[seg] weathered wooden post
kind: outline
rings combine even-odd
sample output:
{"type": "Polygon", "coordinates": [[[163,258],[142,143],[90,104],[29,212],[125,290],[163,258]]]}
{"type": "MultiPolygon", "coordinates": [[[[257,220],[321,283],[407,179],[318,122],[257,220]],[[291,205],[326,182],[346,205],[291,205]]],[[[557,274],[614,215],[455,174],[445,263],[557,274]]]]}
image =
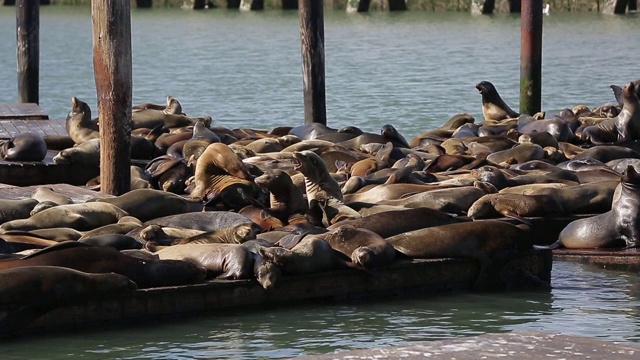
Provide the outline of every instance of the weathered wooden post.
{"type": "Polygon", "coordinates": [[[532,115],[541,110],[541,87],[542,81],[541,77],[542,61],[542,26],[543,28],[542,0],[522,0],[521,15],[521,52],[520,75],[520,113],[532,115]]]}
{"type": "Polygon", "coordinates": [[[326,104],[325,81],[324,31],[323,14],[323,0],[299,0],[300,24],[304,99],[304,116],[306,124],[319,123],[326,125],[326,104]]]}
{"type": "Polygon", "coordinates": [[[18,0],[16,7],[17,58],[18,101],[21,103],[39,103],[39,2],[31,0],[18,0]]]}
{"type": "Polygon", "coordinates": [[[97,94],[100,130],[100,172],[101,192],[118,196],[130,190],[130,147],[132,92],[132,65],[131,42],[130,0],[112,0],[110,1],[92,1],[93,55],[94,72],[97,94]]]}

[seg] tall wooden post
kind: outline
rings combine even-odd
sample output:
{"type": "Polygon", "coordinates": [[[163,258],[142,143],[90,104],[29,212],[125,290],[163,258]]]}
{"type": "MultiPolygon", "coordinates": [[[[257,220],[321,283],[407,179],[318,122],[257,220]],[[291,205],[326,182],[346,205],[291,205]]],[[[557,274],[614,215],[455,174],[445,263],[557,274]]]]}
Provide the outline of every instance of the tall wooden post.
{"type": "Polygon", "coordinates": [[[521,7],[521,52],[520,75],[520,113],[532,115],[541,110],[542,64],[542,29],[543,25],[542,0],[522,0],[521,7]]]}
{"type": "Polygon", "coordinates": [[[93,55],[94,72],[97,94],[100,130],[100,172],[101,192],[118,196],[130,190],[130,163],[132,87],[132,65],[131,42],[130,0],[111,0],[109,1],[92,1],[93,55]]]}
{"type": "Polygon", "coordinates": [[[302,57],[303,83],[304,91],[304,115],[306,124],[315,123],[320,123],[326,125],[326,104],[325,81],[324,30],[323,15],[323,0],[300,0],[299,4],[302,57]]]}
{"type": "Polygon", "coordinates": [[[21,103],[39,103],[39,2],[31,0],[18,0],[16,7],[17,58],[18,101],[21,103]]]}

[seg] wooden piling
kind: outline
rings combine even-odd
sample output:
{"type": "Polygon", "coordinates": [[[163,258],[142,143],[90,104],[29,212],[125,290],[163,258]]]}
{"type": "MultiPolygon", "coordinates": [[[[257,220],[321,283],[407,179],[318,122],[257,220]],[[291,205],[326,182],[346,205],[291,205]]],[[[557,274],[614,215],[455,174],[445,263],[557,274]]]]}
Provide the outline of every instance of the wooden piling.
{"type": "Polygon", "coordinates": [[[30,0],[18,0],[16,7],[17,58],[18,101],[21,103],[39,103],[39,2],[30,0]]]}
{"type": "Polygon", "coordinates": [[[542,4],[542,0],[522,0],[521,7],[521,52],[520,75],[520,113],[525,114],[533,115],[541,110],[541,74],[542,52],[542,29],[543,23],[542,4]]]}
{"type": "Polygon", "coordinates": [[[304,118],[306,124],[319,123],[326,125],[326,104],[325,81],[324,31],[323,14],[323,0],[300,0],[299,4],[302,60],[304,103],[304,118]]]}
{"type": "Polygon", "coordinates": [[[97,94],[100,130],[100,171],[101,191],[106,194],[119,195],[130,190],[130,163],[132,87],[132,65],[131,42],[130,0],[112,0],[110,1],[92,1],[93,54],[94,72],[97,94]]]}

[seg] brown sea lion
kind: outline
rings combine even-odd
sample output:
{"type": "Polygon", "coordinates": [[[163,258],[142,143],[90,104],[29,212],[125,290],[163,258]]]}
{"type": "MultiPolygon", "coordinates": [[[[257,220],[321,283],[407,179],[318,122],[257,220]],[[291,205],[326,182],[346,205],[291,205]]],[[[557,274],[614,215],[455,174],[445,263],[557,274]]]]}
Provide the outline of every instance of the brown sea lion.
{"type": "Polygon", "coordinates": [[[496,217],[500,215],[519,219],[524,217],[549,216],[555,216],[565,214],[562,204],[554,197],[546,195],[529,195],[501,193],[495,194],[486,194],[471,205],[467,213],[468,216],[474,219],[496,217]]]}
{"type": "Polygon", "coordinates": [[[97,121],[92,120],[91,115],[91,110],[87,103],[81,101],[75,97],[72,97],[71,101],[72,105],[72,109],[67,116],[65,122],[65,128],[67,132],[76,144],[80,144],[91,139],[99,139],[99,129],[97,121]]]}
{"type": "Polygon", "coordinates": [[[533,249],[533,243],[530,229],[524,225],[515,226],[506,222],[491,220],[484,220],[431,227],[409,232],[386,238],[400,253],[412,258],[454,258],[458,257],[474,259],[479,262],[480,270],[475,286],[483,287],[492,282],[494,264],[498,267],[518,252],[533,249]]]}
{"type": "Polygon", "coordinates": [[[385,238],[405,232],[416,230],[426,227],[442,225],[466,221],[459,217],[455,217],[445,212],[424,207],[418,207],[399,210],[390,210],[362,217],[358,219],[348,220],[329,226],[327,230],[333,230],[344,225],[350,225],[356,228],[369,230],[385,238]]]}
{"type": "Polygon", "coordinates": [[[180,261],[155,261],[143,260],[125,255],[114,248],[108,247],[91,246],[77,242],[65,242],[57,245],[48,247],[21,259],[14,259],[0,260],[0,270],[31,266],[60,266],[90,273],[115,273],[126,276],[137,284],[139,288],[144,288],[182,285],[196,283],[202,281],[206,274],[204,269],[196,265],[180,261]]]}
{"type": "Polygon", "coordinates": [[[0,157],[7,161],[32,161],[37,162],[41,161],[45,158],[47,151],[47,145],[40,135],[35,133],[20,133],[5,141],[0,144],[0,157]]]}
{"type": "Polygon", "coordinates": [[[488,193],[497,191],[494,186],[492,189],[477,183],[477,186],[466,186],[427,191],[395,200],[385,200],[378,203],[382,204],[409,207],[411,208],[426,207],[442,211],[449,213],[462,215],[466,213],[470,206],[477,200],[484,195],[488,193]]]}
{"type": "Polygon", "coordinates": [[[488,81],[483,81],[475,85],[482,97],[482,104],[484,120],[487,121],[498,121],[509,118],[517,118],[520,114],[511,109],[503,100],[492,83],[488,81]]]}
{"type": "Polygon", "coordinates": [[[619,184],[616,188],[610,210],[604,213],[587,218],[575,220],[566,226],[559,235],[557,244],[569,248],[591,248],[615,246],[636,247],[640,245],[640,216],[638,210],[640,206],[640,174],[630,165],[625,171],[619,184]]]}
{"type": "Polygon", "coordinates": [[[69,163],[91,165],[98,165],[100,161],[100,140],[97,138],[87,140],[76,146],[61,151],[53,157],[53,161],[57,164],[65,164],[69,163]]]}
{"type": "Polygon", "coordinates": [[[307,235],[296,245],[291,250],[281,247],[261,247],[258,252],[263,258],[280,266],[283,274],[299,274],[312,273],[348,267],[349,266],[341,253],[339,257],[333,248],[323,239],[315,235],[307,235]]]}
{"type": "Polygon", "coordinates": [[[30,230],[46,228],[67,227],[82,231],[88,231],[107,224],[116,223],[122,217],[128,214],[123,210],[112,204],[97,202],[92,203],[70,204],[58,206],[44,210],[26,219],[22,219],[6,222],[0,226],[1,230],[30,230]]]}
{"type": "Polygon", "coordinates": [[[41,316],[58,307],[76,304],[80,305],[94,299],[99,300],[123,295],[136,290],[136,284],[126,277],[122,275],[112,273],[98,274],[91,274],[63,267],[45,266],[30,266],[3,270],[0,273],[0,334],[15,334],[17,330],[26,326],[41,316]]]}
{"type": "Polygon", "coordinates": [[[497,164],[502,163],[510,159],[514,159],[516,163],[523,163],[527,161],[541,159],[545,158],[545,153],[542,147],[536,144],[530,143],[521,143],[510,149],[499,151],[490,154],[485,158],[490,162],[497,164]]]}
{"type": "Polygon", "coordinates": [[[98,198],[91,200],[100,203],[107,203],[112,204],[125,211],[130,215],[144,222],[153,219],[175,214],[191,212],[202,211],[203,207],[201,203],[197,201],[193,201],[172,193],[153,189],[137,189],[128,192],[116,197],[106,198],[98,198]]]}
{"type": "Polygon", "coordinates": [[[163,110],[147,109],[140,109],[142,110],[132,112],[131,121],[132,129],[147,128],[151,129],[157,126],[162,126],[165,128],[174,128],[186,126],[192,126],[199,122],[203,122],[207,127],[211,125],[212,122],[212,118],[208,116],[204,117],[192,117],[180,114],[174,114],[168,113],[163,110]]]}
{"type": "Polygon", "coordinates": [[[171,96],[166,96],[166,103],[161,105],[152,103],[146,103],[136,104],[131,107],[133,111],[139,110],[150,109],[158,110],[162,111],[167,114],[178,114],[185,115],[183,112],[182,107],[179,101],[171,96]]]}
{"type": "Polygon", "coordinates": [[[636,92],[634,83],[630,82],[623,88],[622,93],[623,106],[621,111],[616,117],[607,119],[595,125],[586,127],[582,132],[582,139],[590,142],[594,144],[602,144],[636,140],[640,139],[640,101],[636,92]]]}
{"type": "Polygon", "coordinates": [[[248,248],[238,244],[230,244],[211,243],[207,244],[193,244],[175,245],[167,247],[156,252],[161,260],[178,260],[195,264],[204,268],[218,279],[250,279],[253,275],[253,257],[248,248]]]}
{"type": "Polygon", "coordinates": [[[226,211],[205,211],[203,212],[195,212],[176,214],[150,220],[144,223],[143,227],[150,225],[158,225],[163,227],[184,228],[205,231],[213,231],[219,229],[228,228],[243,223],[250,223],[249,219],[239,214],[226,211]]]}
{"type": "Polygon", "coordinates": [[[167,246],[172,244],[175,240],[195,236],[206,232],[206,231],[187,228],[165,227],[157,225],[149,225],[139,230],[139,238],[145,242],[152,242],[156,244],[167,246]]]}
{"type": "Polygon", "coordinates": [[[259,186],[266,188],[270,193],[270,203],[268,212],[282,221],[286,224],[290,215],[298,213],[303,214],[308,210],[308,204],[301,190],[293,184],[290,176],[285,172],[278,169],[266,171],[264,174],[254,179],[255,183],[259,186]]]}
{"type": "Polygon", "coordinates": [[[6,222],[18,219],[25,219],[29,217],[31,212],[38,203],[38,201],[34,199],[10,200],[12,199],[0,199],[0,223],[6,223],[6,222]]]}
{"type": "Polygon", "coordinates": [[[194,236],[177,239],[173,241],[172,245],[193,244],[226,243],[229,244],[241,244],[245,242],[256,238],[256,228],[250,224],[239,224],[230,228],[220,229],[200,234],[194,236]]]}
{"type": "Polygon", "coordinates": [[[250,197],[255,197],[258,191],[257,187],[253,181],[253,177],[250,173],[247,167],[229,147],[228,145],[221,143],[212,143],[205,150],[201,156],[197,159],[194,178],[195,180],[195,186],[190,195],[191,197],[203,200],[213,204],[221,202],[228,208],[238,210],[248,204],[239,191],[250,197]]]}
{"type": "Polygon", "coordinates": [[[374,232],[369,230],[356,228],[351,225],[341,225],[326,233],[318,235],[331,245],[331,247],[349,257],[354,264],[367,268],[385,265],[395,261],[395,248],[382,237],[374,232]]]}

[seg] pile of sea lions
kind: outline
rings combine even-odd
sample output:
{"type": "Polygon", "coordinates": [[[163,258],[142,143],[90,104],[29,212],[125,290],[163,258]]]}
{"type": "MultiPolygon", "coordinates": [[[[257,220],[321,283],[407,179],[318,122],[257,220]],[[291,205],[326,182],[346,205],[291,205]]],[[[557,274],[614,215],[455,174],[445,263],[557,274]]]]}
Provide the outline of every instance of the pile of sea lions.
{"type": "MultiPolygon", "coordinates": [[[[0,276],[26,280],[41,273],[43,283],[68,282],[71,286],[99,288],[77,298],[110,290],[185,285],[212,279],[253,279],[272,292],[282,276],[353,267],[374,275],[373,269],[404,259],[461,257],[477,261],[479,272],[477,284],[487,283],[514,255],[533,249],[536,239],[529,217],[582,216],[562,230],[555,245],[574,248],[615,246],[632,247],[639,245],[640,169],[640,108],[638,82],[630,82],[623,87],[612,86],[617,104],[606,104],[592,110],[582,104],[546,117],[545,113],[529,115],[516,113],[501,98],[494,85],[485,80],[476,86],[482,97],[482,121],[466,113],[456,114],[439,128],[426,131],[408,141],[391,125],[384,125],[377,134],[351,126],[337,130],[318,123],[264,130],[214,126],[210,117],[187,117],[176,99],[168,96],[166,105],[146,104],[134,106],[132,124],[132,157],[147,160],[146,167],[132,167],[131,191],[118,197],[101,197],[78,203],[46,186],[38,188],[28,200],[0,200],[0,276]]],[[[99,165],[99,125],[86,103],[74,97],[65,125],[70,137],[18,136],[0,146],[0,155],[19,161],[32,161],[45,149],[59,149],[54,162],[78,162],[99,165]]],[[[37,294],[15,280],[0,284],[0,293],[37,294]]],[[[21,305],[41,309],[40,296],[34,296],[33,304],[21,305]]],[[[6,314],[4,323],[15,324],[17,319],[6,314]]],[[[59,301],[66,301],[62,290],[56,292],[59,301]]],[[[3,305],[17,299],[7,295],[3,305]]]]}

